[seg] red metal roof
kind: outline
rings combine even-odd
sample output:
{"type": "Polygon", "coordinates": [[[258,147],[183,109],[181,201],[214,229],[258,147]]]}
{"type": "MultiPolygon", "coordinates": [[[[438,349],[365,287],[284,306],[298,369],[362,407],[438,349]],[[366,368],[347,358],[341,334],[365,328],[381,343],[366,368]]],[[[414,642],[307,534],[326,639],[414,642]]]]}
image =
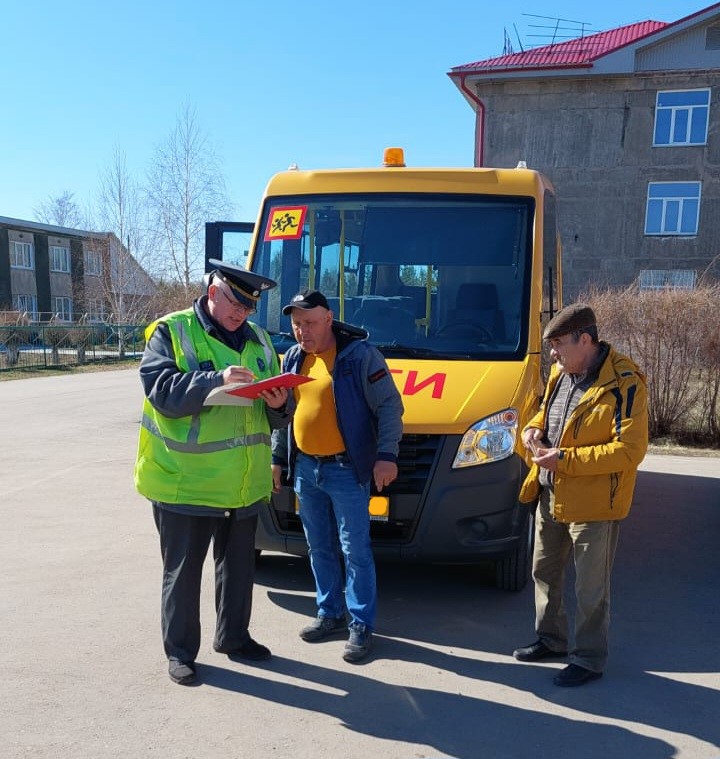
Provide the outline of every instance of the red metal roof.
{"type": "Polygon", "coordinates": [[[600,57],[667,27],[669,23],[647,20],[591,35],[536,48],[522,52],[499,56],[459,66],[453,68],[451,73],[463,73],[486,70],[509,69],[580,67],[585,66],[600,57]]]}

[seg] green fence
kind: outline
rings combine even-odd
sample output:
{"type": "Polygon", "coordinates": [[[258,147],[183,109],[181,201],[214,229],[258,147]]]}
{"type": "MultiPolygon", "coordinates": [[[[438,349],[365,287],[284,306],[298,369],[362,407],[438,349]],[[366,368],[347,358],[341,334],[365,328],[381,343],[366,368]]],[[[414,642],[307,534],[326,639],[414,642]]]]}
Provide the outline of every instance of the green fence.
{"type": "Polygon", "coordinates": [[[51,367],[77,365],[95,362],[109,362],[141,357],[144,346],[144,325],[116,324],[98,324],[92,325],[70,324],[65,325],[55,324],[47,325],[38,324],[34,325],[0,325],[0,371],[36,367],[51,367]]]}

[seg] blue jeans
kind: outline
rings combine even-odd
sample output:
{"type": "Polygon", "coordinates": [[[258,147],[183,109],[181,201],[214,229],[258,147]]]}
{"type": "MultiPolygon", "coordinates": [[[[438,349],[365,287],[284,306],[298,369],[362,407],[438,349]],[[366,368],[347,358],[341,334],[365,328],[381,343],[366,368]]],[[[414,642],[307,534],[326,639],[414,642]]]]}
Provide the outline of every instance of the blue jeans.
{"type": "Polygon", "coordinates": [[[309,548],[310,561],[316,585],[318,616],[342,618],[346,605],[353,623],[359,623],[372,630],[375,624],[377,599],[375,567],[369,535],[370,522],[368,510],[370,483],[359,483],[349,462],[344,456],[335,461],[320,461],[299,452],[295,463],[294,486],[300,505],[300,514],[309,548]],[[345,597],[344,602],[340,550],[345,564],[345,597]]]}

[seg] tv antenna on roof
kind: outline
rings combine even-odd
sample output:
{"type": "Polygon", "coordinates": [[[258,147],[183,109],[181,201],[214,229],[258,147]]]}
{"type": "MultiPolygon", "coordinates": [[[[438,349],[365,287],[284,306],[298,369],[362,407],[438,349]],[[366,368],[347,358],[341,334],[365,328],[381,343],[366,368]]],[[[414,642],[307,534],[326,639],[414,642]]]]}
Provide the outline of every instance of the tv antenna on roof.
{"type": "Polygon", "coordinates": [[[528,48],[544,46],[575,39],[583,39],[592,28],[589,22],[533,14],[523,13],[525,17],[542,20],[546,23],[529,23],[528,28],[537,29],[539,33],[528,33],[526,37],[542,40],[527,46],[528,48]]]}

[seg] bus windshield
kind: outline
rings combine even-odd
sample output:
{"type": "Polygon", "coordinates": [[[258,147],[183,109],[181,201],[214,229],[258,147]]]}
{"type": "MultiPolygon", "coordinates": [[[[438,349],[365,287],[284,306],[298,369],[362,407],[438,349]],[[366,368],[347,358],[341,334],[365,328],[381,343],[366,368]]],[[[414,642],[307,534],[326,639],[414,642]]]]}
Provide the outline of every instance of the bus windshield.
{"type": "Polygon", "coordinates": [[[389,357],[415,356],[454,360],[481,358],[511,359],[523,356],[527,340],[527,317],[535,204],[532,197],[407,194],[385,194],[275,197],[266,200],[257,234],[251,269],[277,281],[279,285],[263,299],[256,320],[278,338],[278,350],[282,352],[284,340],[292,341],[290,318],[282,315],[281,310],[301,288],[319,289],[325,294],[336,319],[367,329],[370,341],[389,357]]]}

